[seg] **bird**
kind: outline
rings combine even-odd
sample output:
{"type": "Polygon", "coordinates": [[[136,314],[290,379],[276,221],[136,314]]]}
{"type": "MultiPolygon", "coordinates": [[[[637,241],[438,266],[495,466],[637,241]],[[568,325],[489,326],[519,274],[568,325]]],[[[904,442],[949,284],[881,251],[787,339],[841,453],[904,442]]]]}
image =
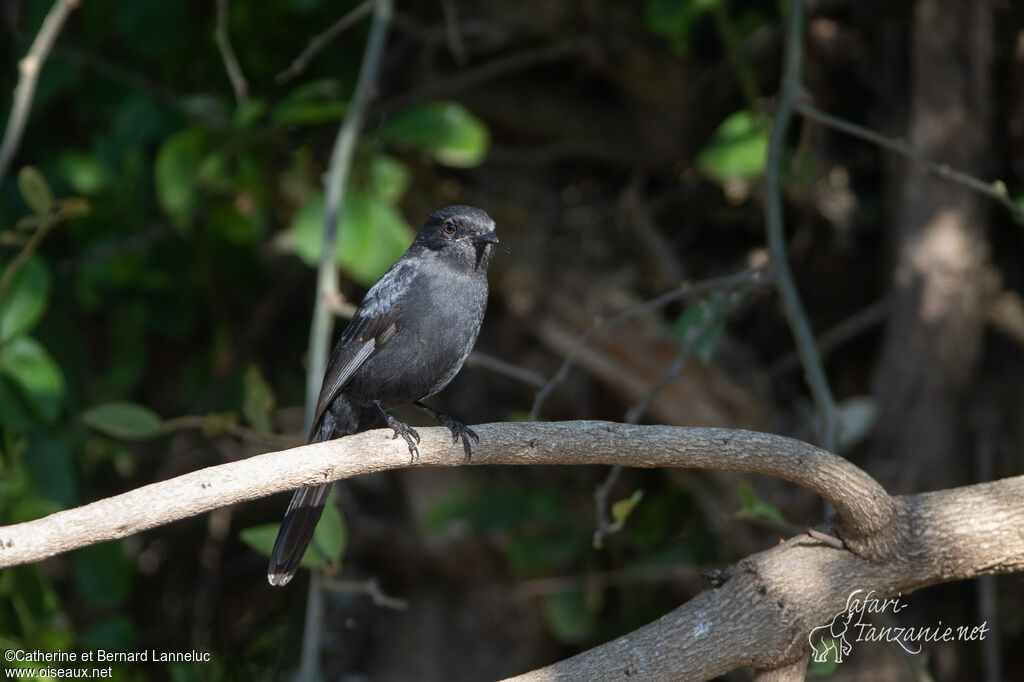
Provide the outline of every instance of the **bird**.
{"type": "MultiPolygon", "coordinates": [[[[404,438],[412,461],[419,459],[418,431],[392,416],[388,410],[409,403],[427,412],[450,430],[455,444],[461,439],[468,462],[472,456],[470,438],[479,443],[479,436],[470,428],[422,402],[445,388],[460,370],[476,342],[484,318],[488,296],[487,270],[495,245],[499,244],[494,220],[484,210],[463,204],[444,207],[429,216],[410,246],[366,294],[330,354],[307,442],[320,442],[384,426],[393,429],[392,439],[404,438]]],[[[268,583],[282,587],[291,581],[312,538],[333,483],[301,488],[294,493],[277,536],[268,566],[268,583]]]]}

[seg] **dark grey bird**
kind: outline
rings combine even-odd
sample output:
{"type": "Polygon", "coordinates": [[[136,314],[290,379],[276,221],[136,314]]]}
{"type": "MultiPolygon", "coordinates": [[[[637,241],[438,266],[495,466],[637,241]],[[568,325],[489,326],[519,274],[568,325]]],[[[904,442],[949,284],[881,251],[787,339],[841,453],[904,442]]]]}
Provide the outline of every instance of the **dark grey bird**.
{"type": "MultiPolygon", "coordinates": [[[[332,351],[322,385],[308,442],[319,442],[384,426],[394,429],[393,438],[404,437],[413,460],[419,456],[417,431],[390,415],[387,409],[410,402],[428,413],[451,430],[455,443],[461,438],[467,459],[471,458],[470,438],[480,440],[471,429],[421,402],[445,388],[462,367],[476,341],[484,316],[488,297],[487,270],[493,246],[498,243],[494,221],[483,209],[458,205],[443,208],[430,216],[409,248],[368,292],[332,351]]],[[[271,585],[282,586],[292,580],[319,520],[332,484],[297,489],[291,500],[271,554],[267,578],[271,585]]]]}

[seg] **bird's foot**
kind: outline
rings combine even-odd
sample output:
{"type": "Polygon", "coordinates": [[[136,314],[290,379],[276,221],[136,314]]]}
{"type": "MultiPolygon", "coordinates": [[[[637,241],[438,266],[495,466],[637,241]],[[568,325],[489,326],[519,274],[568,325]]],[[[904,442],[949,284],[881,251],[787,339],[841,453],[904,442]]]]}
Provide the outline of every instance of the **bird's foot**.
{"type": "Polygon", "coordinates": [[[418,461],[419,457],[419,451],[417,445],[420,441],[420,437],[417,431],[413,428],[395,418],[386,411],[380,403],[375,401],[376,406],[386,420],[387,427],[391,428],[394,432],[392,440],[402,436],[408,446],[411,458],[410,462],[418,461]]]}
{"type": "Polygon", "coordinates": [[[467,462],[471,460],[471,448],[469,440],[470,437],[479,443],[479,437],[473,430],[460,422],[436,410],[427,406],[421,402],[416,402],[416,406],[432,415],[438,422],[449,429],[453,436],[453,443],[458,443],[461,437],[466,455],[467,462]]]}
{"type": "Polygon", "coordinates": [[[419,452],[417,444],[420,440],[418,432],[413,428],[389,415],[387,421],[387,426],[394,430],[393,440],[402,435],[407,444],[410,452],[411,462],[416,462],[419,458],[419,452]]]}
{"type": "Polygon", "coordinates": [[[480,438],[472,429],[461,423],[449,417],[443,415],[439,420],[441,424],[449,428],[453,436],[453,443],[457,443],[461,437],[466,455],[467,462],[471,460],[471,447],[469,441],[470,436],[478,443],[480,438]]]}

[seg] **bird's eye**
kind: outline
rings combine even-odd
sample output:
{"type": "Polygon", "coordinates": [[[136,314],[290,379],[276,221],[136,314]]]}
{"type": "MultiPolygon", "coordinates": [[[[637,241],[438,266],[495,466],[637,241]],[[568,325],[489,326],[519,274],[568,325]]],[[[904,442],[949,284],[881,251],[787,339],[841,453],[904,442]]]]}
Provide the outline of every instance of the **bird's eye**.
{"type": "Polygon", "coordinates": [[[450,236],[455,234],[456,228],[454,221],[450,219],[446,219],[443,224],[442,228],[445,234],[450,236]]]}

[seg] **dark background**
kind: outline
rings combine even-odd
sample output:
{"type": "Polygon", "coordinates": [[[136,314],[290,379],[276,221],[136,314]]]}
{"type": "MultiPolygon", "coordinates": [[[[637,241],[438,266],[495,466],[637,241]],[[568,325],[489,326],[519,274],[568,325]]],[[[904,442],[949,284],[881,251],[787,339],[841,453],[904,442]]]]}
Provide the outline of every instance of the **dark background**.
{"type": "MultiPolygon", "coordinates": [[[[228,32],[249,86],[247,102],[237,103],[214,39],[215,2],[87,2],[73,12],[43,70],[21,149],[0,186],[0,266],[6,267],[41,224],[17,179],[23,167],[34,166],[57,198],[87,201],[88,214],[58,220],[0,304],[0,447],[0,523],[23,521],[197,469],[300,442],[306,352],[314,293],[323,174],[362,56],[370,19],[361,19],[286,83],[274,80],[316,35],[358,3],[296,0],[230,4],[228,32]],[[30,365],[11,366],[12,348],[31,355],[30,365]]],[[[548,380],[576,338],[593,323],[687,282],[734,273],[766,261],[763,207],[764,150],[779,81],[784,25],[774,1],[449,1],[399,2],[353,167],[340,244],[341,292],[353,303],[405,247],[423,219],[442,204],[471,203],[492,213],[504,246],[492,263],[490,308],[476,349],[548,380]]],[[[594,492],[607,470],[548,467],[402,471],[347,481],[337,495],[346,530],[328,570],[339,580],[378,583],[410,608],[390,610],[351,590],[327,591],[322,668],[325,679],[494,679],[552,662],[648,623],[706,587],[697,569],[725,566],[821,518],[820,502],[801,488],[771,480],[686,470],[626,471],[612,491],[613,502],[643,492],[622,527],[594,549],[594,492]]],[[[782,167],[788,253],[812,328],[819,334],[853,320],[826,356],[826,370],[854,440],[841,451],[895,492],[916,492],[1020,473],[1024,230],[1004,208],[944,180],[926,178],[915,163],[797,116],[782,167]],[[947,261],[909,256],[924,225],[947,215],[959,236],[947,261]]],[[[239,537],[242,530],[277,522],[287,502],[282,496],[175,523],[128,539],[0,572],[0,640],[6,649],[210,651],[207,665],[115,665],[117,679],[285,679],[298,664],[308,572],[280,591],[266,586],[266,558],[239,537]]],[[[823,110],[902,139],[983,179],[1003,178],[1013,198],[1024,194],[1024,5],[950,0],[906,3],[829,0],[808,3],[803,80],[809,101],[823,110]]],[[[691,307],[678,302],[601,332],[541,409],[540,419],[622,419],[668,371],[687,337],[692,351],[682,372],[653,399],[641,422],[755,428],[819,442],[812,406],[774,288],[768,284],[691,307]]],[[[998,580],[998,611],[979,613],[974,583],[943,586],[909,596],[900,624],[991,624],[1006,680],[1021,676],[1021,582],[1012,576],[998,580]]],[[[892,645],[861,645],[831,675],[839,679],[982,679],[983,649],[975,644],[937,645],[910,659],[892,645]]],[[[467,423],[524,419],[539,386],[471,363],[433,403],[467,423]]],[[[0,89],[6,113],[23,57],[50,4],[2,1],[0,89]]]]}

